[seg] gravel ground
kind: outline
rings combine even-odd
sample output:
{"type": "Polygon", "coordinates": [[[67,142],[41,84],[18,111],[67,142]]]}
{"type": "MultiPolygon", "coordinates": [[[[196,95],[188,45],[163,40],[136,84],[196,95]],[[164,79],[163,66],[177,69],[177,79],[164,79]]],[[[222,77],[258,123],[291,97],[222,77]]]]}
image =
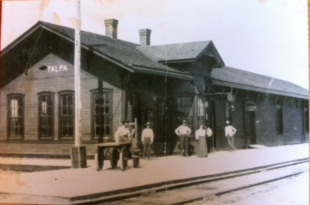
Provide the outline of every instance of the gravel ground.
{"type": "Polygon", "coordinates": [[[218,197],[210,198],[200,201],[193,203],[189,203],[192,205],[228,205],[272,205],[276,204],[287,205],[309,205],[309,173],[307,172],[302,174],[282,180],[250,188],[226,194],[218,197]]]}

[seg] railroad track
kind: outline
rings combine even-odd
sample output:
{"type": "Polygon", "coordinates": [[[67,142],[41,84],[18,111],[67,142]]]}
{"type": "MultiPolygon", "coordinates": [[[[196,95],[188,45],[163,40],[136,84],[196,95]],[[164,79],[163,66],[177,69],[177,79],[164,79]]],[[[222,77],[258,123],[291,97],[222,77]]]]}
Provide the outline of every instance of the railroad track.
{"type": "Polygon", "coordinates": [[[80,198],[72,198],[71,200],[73,204],[148,204],[183,204],[202,199],[208,196],[221,195],[230,192],[278,180],[300,174],[308,170],[308,158],[295,160],[247,169],[205,176],[173,181],[151,185],[144,187],[137,187],[131,190],[124,190],[124,192],[107,195],[107,194],[100,196],[99,195],[80,198]]]}

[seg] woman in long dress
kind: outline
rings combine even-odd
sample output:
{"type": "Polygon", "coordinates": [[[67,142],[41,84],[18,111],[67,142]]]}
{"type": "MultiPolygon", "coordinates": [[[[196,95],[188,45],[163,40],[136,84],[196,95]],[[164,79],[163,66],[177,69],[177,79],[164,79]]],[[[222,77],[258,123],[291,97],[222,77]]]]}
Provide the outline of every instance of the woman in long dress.
{"type": "Polygon", "coordinates": [[[200,126],[198,130],[196,130],[195,135],[195,137],[198,141],[198,157],[206,157],[208,156],[206,140],[206,130],[204,128],[203,124],[200,124],[200,126]]]}

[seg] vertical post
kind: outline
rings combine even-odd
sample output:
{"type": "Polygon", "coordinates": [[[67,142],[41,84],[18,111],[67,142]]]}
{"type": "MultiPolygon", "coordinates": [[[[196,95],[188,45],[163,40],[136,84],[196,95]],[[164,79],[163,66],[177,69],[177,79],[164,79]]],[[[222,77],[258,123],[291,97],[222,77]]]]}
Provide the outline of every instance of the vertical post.
{"type": "Polygon", "coordinates": [[[135,130],[135,137],[137,141],[138,139],[138,127],[137,118],[134,118],[135,130]]]}
{"type": "MultiPolygon", "coordinates": [[[[164,138],[165,136],[164,143],[164,148],[163,153],[165,157],[167,154],[167,77],[165,77],[164,95],[164,138]]],[[[173,155],[173,150],[172,153],[173,155]]]]}
{"type": "Polygon", "coordinates": [[[87,167],[86,158],[86,148],[85,146],[81,146],[81,107],[82,109],[81,100],[81,88],[80,81],[81,59],[81,37],[80,33],[81,25],[80,2],[80,0],[76,0],[76,16],[75,29],[74,62],[74,79],[75,101],[74,99],[75,105],[75,109],[74,130],[75,140],[74,147],[71,148],[71,152],[72,166],[74,168],[83,168],[87,167]]]}
{"type": "Polygon", "coordinates": [[[81,25],[80,10],[80,0],[76,0],[76,15],[75,34],[75,38],[74,65],[74,79],[75,99],[75,121],[74,119],[75,125],[75,147],[79,147],[81,144],[81,98],[80,89],[81,91],[80,82],[80,76],[81,56],[81,44],[80,39],[81,41],[80,30],[81,25]]]}

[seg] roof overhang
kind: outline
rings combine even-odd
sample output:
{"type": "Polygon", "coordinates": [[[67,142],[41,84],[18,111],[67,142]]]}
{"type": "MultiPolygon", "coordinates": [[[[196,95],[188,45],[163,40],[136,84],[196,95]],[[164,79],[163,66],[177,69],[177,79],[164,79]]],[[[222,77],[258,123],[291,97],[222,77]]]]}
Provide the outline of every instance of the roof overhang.
{"type": "Polygon", "coordinates": [[[214,79],[212,79],[212,85],[216,85],[228,87],[245,90],[258,92],[267,94],[271,94],[285,96],[291,97],[304,99],[308,100],[308,96],[294,93],[281,91],[279,90],[270,89],[253,86],[249,85],[239,84],[231,82],[214,79]]]}
{"type": "MultiPolygon", "coordinates": [[[[2,56],[6,54],[8,52],[14,47],[18,44],[20,43],[33,33],[38,29],[44,29],[56,35],[73,43],[74,45],[74,39],[68,36],[54,30],[44,25],[44,23],[40,22],[38,22],[22,35],[13,42],[3,49],[1,53],[2,56]]],[[[81,46],[82,48],[91,52],[98,56],[119,66],[130,72],[134,72],[134,71],[131,67],[124,64],[112,58],[97,51],[96,50],[96,49],[90,47],[82,43],[81,42],[81,46]]]]}
{"type": "Polygon", "coordinates": [[[14,47],[25,39],[33,33],[39,28],[41,27],[41,26],[40,22],[38,22],[29,29],[22,35],[20,36],[7,46],[1,51],[1,56],[5,55],[8,52],[14,47]]]}

